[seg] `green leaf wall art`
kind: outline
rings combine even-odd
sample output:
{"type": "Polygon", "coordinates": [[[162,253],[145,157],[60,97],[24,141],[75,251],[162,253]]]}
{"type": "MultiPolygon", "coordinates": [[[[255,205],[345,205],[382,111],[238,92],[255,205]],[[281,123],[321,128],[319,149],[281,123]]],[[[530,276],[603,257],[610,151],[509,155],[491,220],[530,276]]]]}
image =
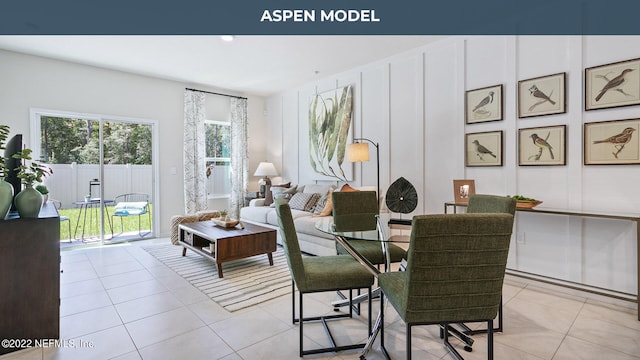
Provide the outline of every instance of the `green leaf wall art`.
{"type": "Polygon", "coordinates": [[[312,96],[309,111],[309,154],[311,167],[316,173],[346,181],[350,180],[345,173],[344,163],[347,138],[350,131],[352,119],[352,85],[312,96]]]}

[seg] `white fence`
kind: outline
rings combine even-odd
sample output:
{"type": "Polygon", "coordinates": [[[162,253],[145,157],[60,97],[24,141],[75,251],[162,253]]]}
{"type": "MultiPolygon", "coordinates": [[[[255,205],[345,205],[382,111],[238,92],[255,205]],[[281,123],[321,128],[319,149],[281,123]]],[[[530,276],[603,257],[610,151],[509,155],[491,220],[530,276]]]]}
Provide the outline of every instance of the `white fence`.
{"type": "MultiPolygon", "coordinates": [[[[47,165],[53,170],[53,174],[46,178],[44,182],[49,190],[49,197],[62,201],[63,208],[73,207],[73,201],[83,201],[86,195],[94,197],[100,197],[100,186],[89,187],[91,181],[100,177],[99,164],[73,164],[61,164],[47,165]]],[[[152,165],[134,165],[128,164],[126,165],[104,165],[104,189],[105,199],[110,200],[121,194],[132,193],[142,193],[149,194],[153,203],[152,178],[152,165]]]]}

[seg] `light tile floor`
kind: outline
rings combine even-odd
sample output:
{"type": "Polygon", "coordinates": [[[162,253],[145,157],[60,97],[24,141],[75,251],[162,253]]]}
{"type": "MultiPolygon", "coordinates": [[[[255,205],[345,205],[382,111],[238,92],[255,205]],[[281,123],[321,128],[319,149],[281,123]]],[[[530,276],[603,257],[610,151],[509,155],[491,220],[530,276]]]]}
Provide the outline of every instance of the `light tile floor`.
{"type": "MultiPolygon", "coordinates": [[[[68,346],[27,349],[1,356],[0,360],[35,359],[179,359],[270,360],[298,358],[298,327],[291,324],[291,297],[286,296],[230,314],[143,250],[139,246],[169,241],[167,238],[79,250],[62,251],[60,336],[68,346]]],[[[508,277],[504,287],[504,303],[505,331],[495,335],[495,358],[509,360],[571,360],[575,359],[640,360],[640,327],[635,304],[623,301],[616,303],[585,297],[583,293],[531,283],[508,277]]],[[[454,359],[441,344],[437,326],[414,327],[413,359],[454,359]]],[[[385,343],[393,359],[404,359],[405,333],[404,324],[389,305],[386,312],[385,343]]],[[[366,336],[365,319],[356,318],[331,325],[338,343],[363,341],[366,336]]],[[[305,296],[305,313],[333,313],[329,303],[336,296],[332,292],[305,296]]],[[[327,345],[324,333],[319,325],[310,325],[305,328],[305,347],[327,345]]],[[[465,359],[486,359],[486,335],[476,335],[472,353],[460,350],[465,359]]],[[[358,351],[304,357],[312,359],[358,359],[358,351]]],[[[372,360],[383,359],[376,345],[366,358],[372,360]]],[[[374,301],[374,314],[380,304],[374,301]]],[[[180,249],[176,247],[176,256],[180,256],[180,249]]]]}

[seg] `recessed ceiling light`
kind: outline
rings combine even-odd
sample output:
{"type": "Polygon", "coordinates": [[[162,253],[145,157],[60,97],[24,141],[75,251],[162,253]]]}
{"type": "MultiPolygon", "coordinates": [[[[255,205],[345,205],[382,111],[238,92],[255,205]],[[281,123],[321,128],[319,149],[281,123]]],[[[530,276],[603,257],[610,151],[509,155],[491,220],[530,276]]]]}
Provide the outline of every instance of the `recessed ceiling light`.
{"type": "Polygon", "coordinates": [[[230,42],[234,40],[235,36],[231,35],[224,35],[220,36],[221,39],[226,42],[230,42]]]}

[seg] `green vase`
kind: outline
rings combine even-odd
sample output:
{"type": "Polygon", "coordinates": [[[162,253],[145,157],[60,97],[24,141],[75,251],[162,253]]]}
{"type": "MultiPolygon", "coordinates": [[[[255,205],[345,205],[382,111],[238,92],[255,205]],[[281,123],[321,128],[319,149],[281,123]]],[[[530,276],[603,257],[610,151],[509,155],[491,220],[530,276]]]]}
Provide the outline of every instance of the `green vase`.
{"type": "Polygon", "coordinates": [[[6,182],[4,178],[0,178],[0,220],[4,220],[7,214],[11,207],[13,200],[13,188],[10,183],[6,182]]]}
{"type": "Polygon", "coordinates": [[[21,218],[37,218],[39,214],[42,204],[42,195],[36,190],[31,186],[27,185],[24,189],[16,195],[15,200],[15,205],[19,214],[21,218]]]}

